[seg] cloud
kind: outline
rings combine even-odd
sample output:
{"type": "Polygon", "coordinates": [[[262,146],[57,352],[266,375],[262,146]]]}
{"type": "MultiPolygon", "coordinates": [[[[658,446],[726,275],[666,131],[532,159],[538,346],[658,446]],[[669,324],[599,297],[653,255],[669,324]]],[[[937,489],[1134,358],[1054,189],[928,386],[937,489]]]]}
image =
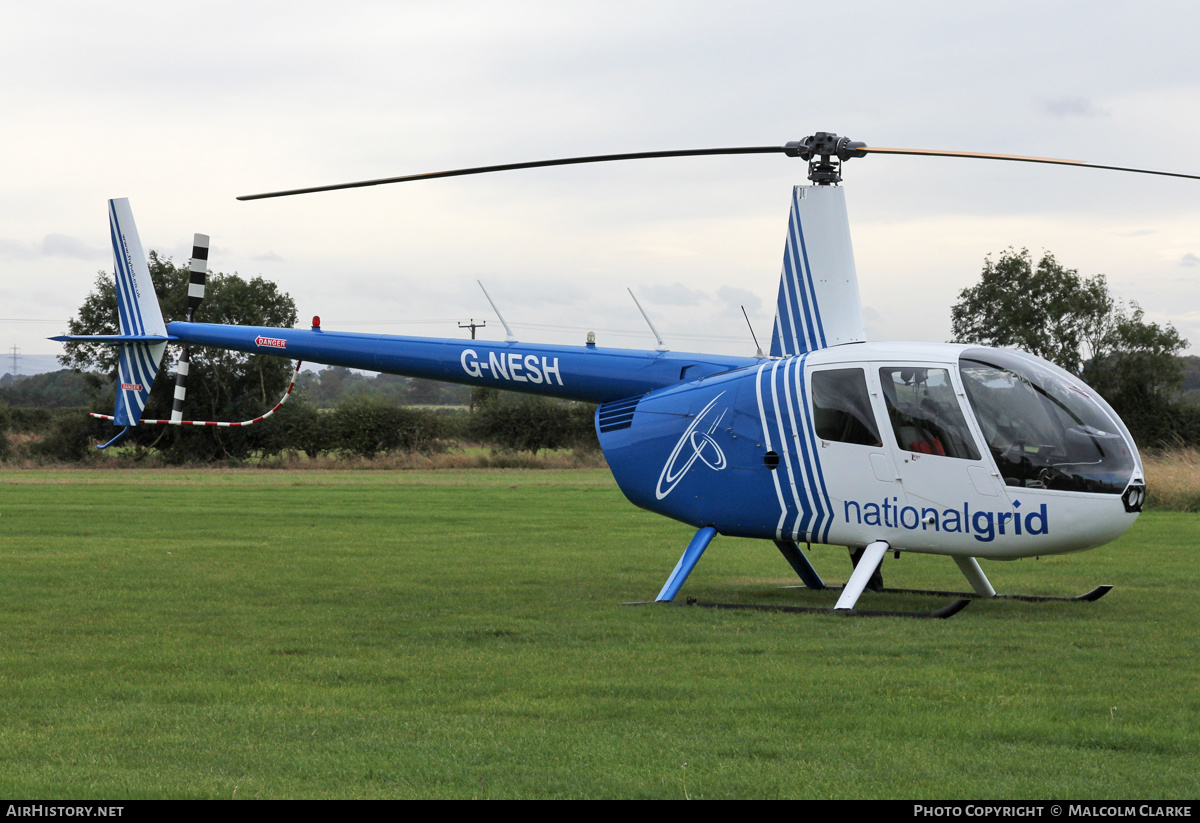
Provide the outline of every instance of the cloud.
{"type": "MultiPolygon", "coordinates": [[[[865,304],[861,306],[865,332],[868,340],[875,341],[897,339],[896,329],[892,328],[888,318],[871,306],[865,304]]],[[[912,335],[900,335],[906,337],[912,335]]]]}
{"type": "Polygon", "coordinates": [[[738,307],[745,306],[748,313],[756,313],[762,310],[762,299],[754,293],[747,290],[723,285],[718,291],[718,299],[731,307],[738,307]]]}
{"type": "Polygon", "coordinates": [[[60,257],[91,260],[104,256],[105,251],[88,245],[74,236],[56,233],[45,235],[41,243],[0,238],[0,259],[33,259],[39,257],[60,257]]]}
{"type": "Polygon", "coordinates": [[[93,259],[104,254],[104,251],[90,246],[77,238],[63,234],[53,233],[45,236],[42,241],[40,248],[40,254],[48,256],[64,257],[82,259],[93,259]]]}
{"type": "Polygon", "coordinates": [[[642,287],[637,291],[649,301],[660,305],[689,306],[695,306],[708,299],[707,293],[689,288],[678,282],[669,285],[655,284],[642,287]]]}
{"type": "Polygon", "coordinates": [[[36,252],[31,244],[6,238],[0,238],[0,259],[28,259],[36,256],[36,252]]]}
{"type": "Polygon", "coordinates": [[[1181,266],[1190,267],[1200,265],[1200,257],[1193,253],[1189,252],[1182,257],[1179,262],[1181,266]]]}
{"type": "Polygon", "coordinates": [[[1111,116],[1111,111],[1097,106],[1092,100],[1082,97],[1071,97],[1067,96],[1051,100],[1043,100],[1042,105],[1043,110],[1052,116],[1060,118],[1073,117],[1084,117],[1091,118],[1111,116]]]}

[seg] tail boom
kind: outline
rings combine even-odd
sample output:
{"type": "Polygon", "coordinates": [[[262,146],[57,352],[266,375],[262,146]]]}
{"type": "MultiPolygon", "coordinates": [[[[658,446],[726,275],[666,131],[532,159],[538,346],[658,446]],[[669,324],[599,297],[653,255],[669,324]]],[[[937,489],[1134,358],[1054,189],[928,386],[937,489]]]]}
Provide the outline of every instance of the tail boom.
{"type": "Polygon", "coordinates": [[[598,403],[629,397],[758,362],[756,358],[562,345],[380,335],[330,331],[172,322],[167,329],[171,337],[187,343],[387,373],[598,403]]]}

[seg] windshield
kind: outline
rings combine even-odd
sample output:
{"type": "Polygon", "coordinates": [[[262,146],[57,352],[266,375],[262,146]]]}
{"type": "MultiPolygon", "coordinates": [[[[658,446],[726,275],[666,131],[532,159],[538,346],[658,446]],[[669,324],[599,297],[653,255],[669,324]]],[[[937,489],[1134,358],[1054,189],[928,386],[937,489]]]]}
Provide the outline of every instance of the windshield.
{"type": "Polygon", "coordinates": [[[1121,494],[1129,483],[1135,466],[1132,447],[1121,433],[1119,424],[1105,411],[1087,386],[1064,373],[1006,351],[974,349],[965,351],[959,361],[964,387],[990,450],[1007,485],[1028,488],[1121,494]]]}

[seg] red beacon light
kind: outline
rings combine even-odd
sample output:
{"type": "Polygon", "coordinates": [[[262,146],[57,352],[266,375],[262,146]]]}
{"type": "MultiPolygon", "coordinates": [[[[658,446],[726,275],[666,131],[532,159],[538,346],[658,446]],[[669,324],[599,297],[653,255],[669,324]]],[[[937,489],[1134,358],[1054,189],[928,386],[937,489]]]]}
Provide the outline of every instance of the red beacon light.
{"type": "Polygon", "coordinates": [[[312,319],[312,329],[315,331],[320,330],[320,316],[314,315],[312,319]]]}

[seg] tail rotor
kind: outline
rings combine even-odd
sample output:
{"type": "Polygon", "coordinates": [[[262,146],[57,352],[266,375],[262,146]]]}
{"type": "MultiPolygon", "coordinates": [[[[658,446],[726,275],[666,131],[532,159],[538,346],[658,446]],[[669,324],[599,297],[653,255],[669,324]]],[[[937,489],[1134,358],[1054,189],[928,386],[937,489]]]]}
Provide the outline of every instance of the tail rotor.
{"type": "MultiPolygon", "coordinates": [[[[196,232],[194,236],[193,249],[190,264],[190,276],[188,289],[187,322],[193,322],[196,310],[204,298],[207,277],[210,236],[196,232]]],[[[186,397],[186,383],[190,361],[190,347],[185,343],[177,365],[175,388],[170,422],[179,425],[183,419],[183,408],[186,397]]]]}
{"type": "MultiPolygon", "coordinates": [[[[279,401],[270,409],[258,416],[244,421],[228,421],[184,420],[183,409],[186,399],[186,383],[190,368],[190,346],[184,343],[177,367],[172,410],[170,419],[139,419],[140,424],[149,425],[236,428],[251,426],[270,417],[283,406],[292,394],[303,362],[298,360],[292,374],[292,379],[279,401]]],[[[187,322],[194,322],[195,314],[205,295],[208,267],[210,236],[196,232],[193,243],[186,314],[187,322]]],[[[96,413],[89,413],[92,418],[119,422],[115,416],[96,413]]],[[[98,447],[103,449],[119,441],[128,431],[129,426],[110,442],[98,447]]]]}

